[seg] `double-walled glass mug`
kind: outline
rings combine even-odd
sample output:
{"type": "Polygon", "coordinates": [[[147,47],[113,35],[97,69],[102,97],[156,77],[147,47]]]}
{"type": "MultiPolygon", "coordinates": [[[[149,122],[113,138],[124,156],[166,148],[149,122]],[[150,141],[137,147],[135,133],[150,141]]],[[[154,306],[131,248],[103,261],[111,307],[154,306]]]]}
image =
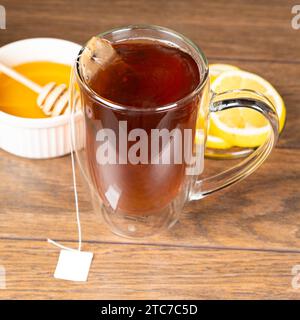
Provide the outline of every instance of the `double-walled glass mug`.
{"type": "Polygon", "coordinates": [[[71,89],[70,103],[73,111],[80,98],[83,126],[77,121],[72,121],[73,137],[77,162],[91,192],[95,210],[100,213],[113,232],[126,237],[145,237],[170,227],[177,221],[184,206],[189,201],[198,200],[214,192],[245,178],[260,166],[270,153],[278,138],[278,119],[273,104],[258,92],[247,90],[237,90],[217,94],[210,91],[210,85],[208,63],[204,54],[198,46],[177,32],[162,27],[144,26],[128,26],[103,33],[97,36],[114,44],[130,41],[152,41],[176,48],[192,57],[201,77],[194,90],[177,101],[155,107],[122,105],[97,94],[83,76],[83,66],[80,58],[85,48],[80,51],[74,67],[70,85],[71,89]],[[265,143],[255,150],[238,164],[233,167],[208,178],[201,178],[204,166],[204,155],[207,133],[208,117],[210,112],[220,112],[228,109],[241,107],[252,109],[262,114],[270,123],[270,133],[265,143]],[[83,146],[79,146],[79,141],[84,138],[83,146]]]}

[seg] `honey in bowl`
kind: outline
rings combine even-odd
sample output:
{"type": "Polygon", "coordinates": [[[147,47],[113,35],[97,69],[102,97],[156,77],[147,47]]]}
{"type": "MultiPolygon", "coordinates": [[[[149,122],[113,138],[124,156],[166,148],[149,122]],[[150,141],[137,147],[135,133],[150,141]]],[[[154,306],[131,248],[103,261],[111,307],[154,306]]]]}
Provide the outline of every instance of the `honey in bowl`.
{"type": "MultiPolygon", "coordinates": [[[[25,86],[0,72],[0,111],[16,116],[27,118],[43,118],[47,117],[37,105],[37,94],[25,86]]],[[[42,62],[31,62],[18,65],[14,67],[15,70],[40,85],[43,86],[50,82],[55,82],[58,84],[68,84],[71,70],[71,66],[52,62],[42,62]]]]}

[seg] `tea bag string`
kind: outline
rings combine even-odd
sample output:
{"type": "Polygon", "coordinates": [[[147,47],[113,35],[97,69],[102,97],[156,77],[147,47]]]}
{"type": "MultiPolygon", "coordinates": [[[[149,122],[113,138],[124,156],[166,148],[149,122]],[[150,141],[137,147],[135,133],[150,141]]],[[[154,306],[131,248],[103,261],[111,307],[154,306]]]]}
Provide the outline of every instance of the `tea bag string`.
{"type": "MultiPolygon", "coordinates": [[[[118,58],[117,54],[110,42],[104,39],[97,37],[93,37],[88,43],[86,47],[81,56],[81,61],[83,65],[87,65],[83,69],[83,73],[86,80],[90,79],[97,70],[98,70],[99,66],[103,68],[106,65],[111,61],[118,58]],[[95,65],[96,62],[97,68],[95,65]]],[[[57,242],[50,239],[47,239],[48,242],[62,249],[77,251],[81,251],[82,239],[80,217],[78,202],[78,197],[76,179],[75,164],[73,142],[74,142],[73,137],[74,129],[73,125],[75,122],[74,117],[74,113],[73,109],[70,105],[71,109],[70,118],[70,145],[72,168],[73,184],[75,204],[76,214],[78,233],[78,249],[73,249],[62,245],[57,242]]],[[[71,91],[69,91],[70,97],[71,95],[71,91]]],[[[71,100],[69,99],[69,105],[71,100]]]]}
{"type": "Polygon", "coordinates": [[[74,248],[67,247],[53,240],[48,238],[47,241],[52,244],[62,249],[68,250],[71,251],[81,251],[82,243],[82,235],[81,228],[80,215],[78,201],[77,185],[76,180],[75,160],[74,155],[73,141],[73,137],[72,133],[74,128],[73,127],[74,119],[72,119],[73,113],[74,112],[71,112],[70,119],[70,128],[69,132],[70,136],[70,149],[71,155],[72,171],[73,183],[74,197],[75,203],[76,217],[78,233],[78,249],[72,249],[74,248]]]}

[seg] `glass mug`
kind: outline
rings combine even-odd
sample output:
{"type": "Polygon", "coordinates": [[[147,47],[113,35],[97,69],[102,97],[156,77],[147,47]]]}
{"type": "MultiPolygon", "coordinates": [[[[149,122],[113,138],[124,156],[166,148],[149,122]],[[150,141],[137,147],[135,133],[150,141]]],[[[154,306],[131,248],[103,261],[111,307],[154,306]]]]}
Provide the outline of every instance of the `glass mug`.
{"type": "MultiPolygon", "coordinates": [[[[260,93],[249,90],[235,90],[218,94],[210,91],[209,71],[207,59],[199,47],[181,34],[162,27],[146,25],[135,25],[108,31],[97,36],[114,43],[131,40],[151,40],[171,45],[189,54],[196,63],[200,74],[200,80],[195,90],[176,102],[152,108],[137,108],[125,106],[106,99],[95,92],[84,79],[80,58],[85,47],[80,52],[72,72],[70,88],[71,121],[74,146],[77,161],[92,196],[94,207],[115,234],[127,237],[143,237],[152,235],[175,224],[187,201],[198,200],[246,177],[257,169],[269,155],[278,138],[278,119],[273,104],[260,93]],[[265,143],[255,150],[237,165],[211,177],[202,179],[201,174],[204,167],[204,153],[209,113],[240,107],[250,108],[262,114],[270,123],[270,133],[265,143]],[[75,121],[75,107],[79,96],[84,122],[75,121]],[[128,162],[132,146],[137,153],[131,153],[136,158],[128,162]],[[142,148],[148,152],[145,158],[140,157],[142,148]],[[116,162],[104,158],[111,151],[116,153],[109,154],[116,162]],[[137,132],[142,133],[137,139],[137,132]],[[153,153],[152,146],[157,147],[153,153]],[[137,141],[141,142],[137,149],[137,141]],[[83,137],[83,146],[80,142],[83,137]],[[147,137],[147,141],[141,139],[147,137]]],[[[228,152],[229,157],[235,155],[228,152]]]]}

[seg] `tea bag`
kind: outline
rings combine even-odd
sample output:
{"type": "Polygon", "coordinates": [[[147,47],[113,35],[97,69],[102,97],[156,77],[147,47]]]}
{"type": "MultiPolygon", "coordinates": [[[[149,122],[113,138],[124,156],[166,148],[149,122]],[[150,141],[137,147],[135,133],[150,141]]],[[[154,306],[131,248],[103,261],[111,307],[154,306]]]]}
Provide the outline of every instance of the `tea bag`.
{"type": "Polygon", "coordinates": [[[99,68],[103,69],[115,60],[119,58],[118,54],[109,41],[98,37],[92,37],[87,44],[82,54],[80,59],[81,65],[81,69],[85,82],[89,82],[97,72],[99,68]]]}

